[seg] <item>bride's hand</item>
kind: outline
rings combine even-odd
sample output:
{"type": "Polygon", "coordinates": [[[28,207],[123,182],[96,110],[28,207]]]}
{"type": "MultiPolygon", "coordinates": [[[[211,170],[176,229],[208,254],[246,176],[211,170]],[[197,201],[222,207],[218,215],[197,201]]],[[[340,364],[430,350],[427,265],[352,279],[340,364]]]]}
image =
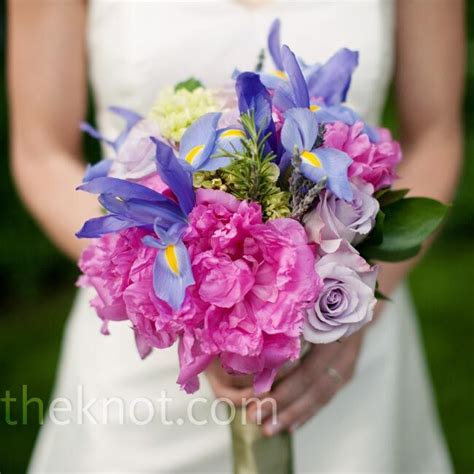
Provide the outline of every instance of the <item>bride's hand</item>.
{"type": "Polygon", "coordinates": [[[216,359],[206,370],[206,376],[216,397],[229,399],[234,405],[241,406],[244,400],[253,397],[252,378],[249,376],[238,376],[230,375],[224,371],[219,362],[216,359]]]}
{"type": "Polygon", "coordinates": [[[276,383],[270,392],[261,396],[261,398],[271,397],[276,401],[276,419],[272,416],[271,408],[268,414],[264,408],[269,405],[262,404],[260,417],[256,414],[257,407],[254,403],[248,410],[248,419],[263,420],[263,431],[265,435],[271,436],[285,430],[293,431],[302,425],[312,417],[326,404],[331,400],[334,396],[352,377],[361,347],[364,331],[362,330],[341,341],[329,344],[313,345],[300,364],[276,383]]]}

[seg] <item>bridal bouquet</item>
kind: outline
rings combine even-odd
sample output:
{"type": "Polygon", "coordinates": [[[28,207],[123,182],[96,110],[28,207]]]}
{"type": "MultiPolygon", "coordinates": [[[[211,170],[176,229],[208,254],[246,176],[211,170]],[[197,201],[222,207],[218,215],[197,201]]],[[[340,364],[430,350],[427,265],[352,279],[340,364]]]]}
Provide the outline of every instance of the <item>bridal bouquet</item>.
{"type": "Polygon", "coordinates": [[[103,334],[107,334],[109,321],[127,321],[133,328],[139,353],[144,358],[152,350],[178,344],[180,371],[176,382],[190,393],[199,388],[198,377],[216,358],[228,373],[253,376],[255,393],[268,392],[280,367],[299,358],[302,341],[328,343],[347,337],[371,321],[377,299],[377,267],[372,261],[396,261],[415,256],[424,240],[438,227],[446,207],[428,198],[405,198],[407,190],[391,190],[402,153],[388,130],[372,127],[344,102],[358,61],[358,53],[342,48],[324,64],[306,64],[287,47],[280,45],[278,20],[271,27],[268,43],[275,70],[263,73],[261,63],[255,72],[234,72],[234,86],[212,91],[193,78],[161,92],[146,117],[118,107],[110,109],[124,120],[125,128],[116,138],[105,137],[85,123],[82,129],[109,145],[114,157],[89,168],[79,189],[97,195],[105,215],[87,221],[77,236],[95,239],[80,258],[80,285],[93,287],[97,293],[91,303],[103,321],[103,334]]]}

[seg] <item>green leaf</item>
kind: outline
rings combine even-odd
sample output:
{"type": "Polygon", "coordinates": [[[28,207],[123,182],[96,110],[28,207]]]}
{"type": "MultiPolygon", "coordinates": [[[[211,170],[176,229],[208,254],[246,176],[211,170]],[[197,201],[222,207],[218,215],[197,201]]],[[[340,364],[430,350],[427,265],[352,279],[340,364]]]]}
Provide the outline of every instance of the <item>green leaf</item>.
{"type": "Polygon", "coordinates": [[[390,191],[392,189],[389,187],[384,187],[374,193],[374,196],[378,201],[382,195],[383,196],[386,193],[390,191]]]}
{"type": "Polygon", "coordinates": [[[446,213],[448,207],[436,200],[425,198],[404,198],[384,207],[385,218],[383,224],[383,241],[379,244],[374,244],[373,240],[364,242],[359,249],[360,253],[367,259],[395,262],[407,259],[416,255],[420,249],[423,242],[438,228],[446,213]]]}
{"type": "Polygon", "coordinates": [[[392,302],[392,299],[387,296],[381,292],[377,289],[375,289],[375,298],[378,300],[383,301],[392,302]]]}
{"type": "Polygon", "coordinates": [[[385,217],[385,214],[381,209],[377,214],[374,227],[370,233],[367,237],[357,248],[363,248],[371,246],[377,246],[383,243],[383,233],[385,217]]]}
{"type": "Polygon", "coordinates": [[[255,68],[255,72],[261,72],[263,69],[265,61],[265,49],[262,48],[258,56],[258,60],[257,64],[255,68]]]}
{"type": "Polygon", "coordinates": [[[378,198],[380,205],[382,208],[386,206],[394,203],[402,199],[406,196],[409,191],[409,189],[402,189],[398,190],[389,190],[381,194],[378,198]]]}
{"type": "Polygon", "coordinates": [[[186,80],[179,83],[175,85],[175,91],[178,91],[182,89],[189,90],[187,91],[191,92],[198,88],[203,87],[203,84],[197,79],[193,77],[191,77],[186,80]]]}

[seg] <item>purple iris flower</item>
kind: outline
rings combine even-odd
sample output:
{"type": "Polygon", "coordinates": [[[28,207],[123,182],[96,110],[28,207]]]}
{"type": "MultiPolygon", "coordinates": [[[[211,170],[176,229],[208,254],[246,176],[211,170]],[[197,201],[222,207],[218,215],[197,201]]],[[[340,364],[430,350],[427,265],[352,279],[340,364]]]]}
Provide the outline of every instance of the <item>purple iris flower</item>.
{"type": "Polygon", "coordinates": [[[281,23],[278,18],[273,21],[269,31],[268,40],[268,48],[271,56],[273,60],[275,66],[278,71],[283,72],[283,64],[281,56],[281,44],[280,35],[281,23]]]}
{"type": "Polygon", "coordinates": [[[262,72],[260,75],[260,79],[265,86],[271,89],[275,89],[282,81],[286,81],[287,77],[285,72],[281,55],[280,27],[281,25],[279,19],[275,19],[272,24],[268,35],[267,46],[275,68],[271,73],[266,73],[262,72]]]}
{"type": "Polygon", "coordinates": [[[136,183],[116,178],[99,177],[81,185],[76,189],[99,195],[99,202],[110,213],[104,216],[88,220],[76,235],[80,238],[95,238],[100,237],[108,233],[112,233],[132,227],[144,227],[152,230],[156,220],[163,226],[171,225],[178,221],[186,224],[186,216],[178,205],[174,201],[151,189],[136,183]]]}
{"type": "MultiPolygon", "coordinates": [[[[325,105],[324,102],[315,103],[311,103],[310,94],[300,66],[294,54],[288,46],[284,45],[281,50],[284,68],[288,75],[288,81],[279,85],[275,91],[273,102],[276,107],[282,111],[286,111],[292,108],[308,108],[315,113],[317,121],[322,124],[339,121],[351,126],[358,121],[363,121],[357,113],[348,107],[341,104],[329,105],[325,105]]],[[[378,142],[378,134],[375,129],[364,123],[364,131],[372,142],[378,142]]]]}
{"type": "Polygon", "coordinates": [[[187,129],[182,138],[179,150],[179,160],[195,171],[212,171],[229,165],[231,160],[229,157],[221,156],[220,150],[237,151],[242,148],[241,139],[245,137],[245,133],[239,126],[222,129],[218,129],[218,123],[222,113],[209,113],[204,115],[197,120],[187,129]]]}
{"type": "MultiPolygon", "coordinates": [[[[261,80],[266,87],[270,89],[275,89],[280,85],[288,80],[288,76],[285,70],[282,57],[281,48],[282,48],[280,36],[280,32],[281,24],[279,19],[275,19],[272,24],[269,31],[267,43],[269,52],[275,68],[271,73],[262,72],[260,75],[261,80]]],[[[321,66],[320,64],[308,65],[300,58],[296,58],[301,67],[305,79],[310,78],[312,74],[316,72],[321,66]]]]}
{"type": "Polygon", "coordinates": [[[300,66],[295,55],[288,46],[283,45],[281,49],[281,57],[284,70],[288,77],[288,80],[279,84],[275,90],[273,104],[281,111],[285,111],[295,107],[309,108],[310,104],[310,99],[307,85],[300,66]]]}
{"type": "MultiPolygon", "coordinates": [[[[95,139],[102,141],[108,145],[117,153],[129,134],[131,130],[142,118],[139,114],[124,108],[114,106],[109,107],[109,111],[122,118],[125,122],[125,127],[115,139],[106,138],[103,134],[89,124],[81,121],[80,129],[95,139]]],[[[108,159],[106,160],[102,160],[94,165],[88,165],[86,172],[83,178],[83,183],[99,177],[106,177],[112,164],[112,160],[108,159]]]]}
{"type": "Polygon", "coordinates": [[[356,51],[352,51],[346,48],[342,48],[335,53],[325,64],[318,68],[310,75],[309,74],[306,80],[310,97],[321,97],[326,105],[336,105],[345,102],[350,85],[353,72],[358,64],[359,53],[356,51]]]}
{"type": "Polygon", "coordinates": [[[281,154],[276,134],[275,125],[272,116],[272,98],[269,92],[262,82],[258,74],[251,72],[243,72],[237,77],[236,84],[236,92],[238,99],[239,108],[241,115],[246,114],[252,114],[254,118],[257,131],[263,136],[269,135],[265,145],[265,152],[267,153],[271,151],[275,154],[277,163],[281,154]]]}
{"type": "MultiPolygon", "coordinates": [[[[317,97],[322,99],[326,105],[332,105],[339,104],[345,101],[350,84],[352,75],[358,64],[358,52],[350,50],[346,48],[342,48],[335,53],[324,65],[318,64],[308,65],[300,59],[295,58],[307,86],[310,97],[317,97]]],[[[271,89],[275,89],[285,84],[288,80],[291,73],[286,67],[280,37],[280,29],[281,25],[279,19],[275,19],[270,28],[268,39],[268,48],[275,67],[275,69],[272,74],[261,73],[262,82],[271,89]]]]}
{"type": "Polygon", "coordinates": [[[299,166],[302,174],[308,179],[316,183],[320,183],[323,179],[327,179],[327,187],[338,197],[347,201],[352,201],[352,190],[348,178],[348,169],[352,161],[350,157],[342,151],[331,148],[315,147],[318,131],[318,124],[315,114],[306,108],[294,108],[286,112],[281,134],[282,143],[286,151],[285,155],[286,161],[296,154],[301,161],[299,166]]]}
{"type": "Polygon", "coordinates": [[[181,237],[188,224],[187,216],[194,206],[195,197],[192,185],[192,173],[180,164],[170,147],[156,139],[152,138],[156,146],[156,155],[157,169],[162,179],[176,196],[177,202],[145,186],[125,180],[107,177],[96,178],[81,185],[78,189],[99,195],[99,201],[109,214],[86,222],[83,227],[76,235],[80,237],[97,237],[132,227],[142,227],[155,231],[157,238],[149,236],[144,239],[144,243],[159,249],[153,270],[154,288],[157,296],[166,302],[175,310],[179,310],[185,297],[186,288],[194,283],[189,255],[181,237]]]}

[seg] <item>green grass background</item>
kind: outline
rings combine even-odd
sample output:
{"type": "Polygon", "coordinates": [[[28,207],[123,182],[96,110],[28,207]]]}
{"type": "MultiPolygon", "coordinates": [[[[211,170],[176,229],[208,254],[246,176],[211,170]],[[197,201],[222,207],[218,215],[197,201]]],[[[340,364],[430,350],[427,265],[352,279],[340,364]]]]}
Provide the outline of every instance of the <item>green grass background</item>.
{"type": "MultiPolygon", "coordinates": [[[[466,154],[465,166],[460,187],[449,219],[441,236],[411,276],[410,281],[419,315],[428,361],[434,384],[442,423],[457,473],[474,472],[473,352],[474,280],[474,165],[472,161],[474,150],[474,4],[468,1],[468,18],[473,26],[469,31],[469,45],[467,83],[465,106],[466,154]]],[[[53,381],[63,327],[74,295],[74,281],[77,275],[76,268],[55,250],[25,211],[18,199],[9,175],[8,158],[8,121],[4,74],[0,78],[0,310],[0,398],[10,389],[12,396],[20,396],[22,385],[28,384],[28,395],[48,399],[53,381]]],[[[9,426],[4,422],[3,405],[0,403],[0,473],[21,473],[25,470],[39,425],[34,422],[34,408],[29,411],[31,419],[27,425],[9,426]]],[[[4,3],[0,2],[0,64],[4,65],[4,3]]],[[[389,100],[386,113],[386,123],[394,125],[395,111],[389,100]]],[[[87,148],[91,154],[96,154],[97,150],[88,141],[87,148]]],[[[12,414],[14,419],[20,415],[15,410],[12,414]]]]}

